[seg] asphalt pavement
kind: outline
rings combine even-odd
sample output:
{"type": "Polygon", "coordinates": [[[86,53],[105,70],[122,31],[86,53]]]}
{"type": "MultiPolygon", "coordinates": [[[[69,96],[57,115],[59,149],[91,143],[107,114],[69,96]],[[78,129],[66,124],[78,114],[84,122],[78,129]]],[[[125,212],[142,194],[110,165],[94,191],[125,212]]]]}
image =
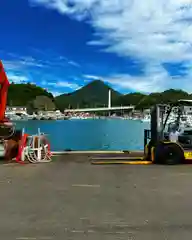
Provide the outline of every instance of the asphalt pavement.
{"type": "Polygon", "coordinates": [[[0,188],[1,192],[0,203],[0,236],[2,240],[16,239],[19,240],[80,240],[84,239],[95,240],[109,240],[118,239],[133,240],[179,240],[183,239],[187,240],[191,240],[192,232],[192,165],[170,166],[148,165],[112,165],[96,166],[89,163],[86,156],[77,156],[64,156],[57,157],[52,163],[20,165],[14,164],[0,165],[0,188]]]}

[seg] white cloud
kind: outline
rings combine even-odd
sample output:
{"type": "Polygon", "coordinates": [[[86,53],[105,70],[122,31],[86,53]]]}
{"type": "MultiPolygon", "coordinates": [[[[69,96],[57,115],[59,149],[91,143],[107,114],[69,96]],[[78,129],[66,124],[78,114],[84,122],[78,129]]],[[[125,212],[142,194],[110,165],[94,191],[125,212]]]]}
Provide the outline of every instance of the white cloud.
{"type": "Polygon", "coordinates": [[[51,65],[61,66],[65,66],[70,65],[74,67],[79,68],[81,67],[80,64],[75,61],[72,60],[67,58],[68,57],[62,56],[58,56],[60,57],[56,57],[50,64],[51,65]]]}
{"type": "Polygon", "coordinates": [[[184,62],[192,61],[192,0],[146,0],[144,1],[138,0],[53,0],[30,0],[34,3],[43,5],[48,8],[52,8],[57,10],[62,14],[68,15],[78,20],[88,19],[90,24],[94,27],[96,32],[95,37],[89,44],[97,45],[101,45],[105,51],[115,53],[123,57],[131,56],[142,61],[146,64],[146,71],[144,76],[133,77],[129,75],[120,75],[113,77],[114,82],[119,78],[119,83],[123,86],[131,86],[135,85],[135,89],[140,90],[151,90],[156,88],[163,89],[172,86],[178,85],[181,87],[191,82],[192,68],[188,68],[187,76],[183,79],[178,77],[172,78],[168,72],[163,68],[162,63],[166,62],[170,63],[186,61],[184,62]],[[153,62],[159,67],[157,73],[148,71],[153,62]],[[183,82],[179,85],[179,81],[183,82]],[[68,4],[72,2],[74,4],[68,4]]]}
{"type": "Polygon", "coordinates": [[[5,70],[17,70],[21,68],[22,67],[20,63],[21,62],[14,61],[10,61],[4,60],[2,61],[4,66],[5,70]]]}
{"type": "Polygon", "coordinates": [[[51,81],[47,82],[49,81],[44,81],[40,83],[45,86],[50,86],[60,88],[68,88],[74,90],[76,90],[80,88],[80,86],[78,84],[74,83],[72,83],[65,81],[49,82],[51,81]]]}
{"type": "Polygon", "coordinates": [[[25,57],[17,56],[17,59],[16,57],[12,60],[2,60],[4,66],[6,70],[17,70],[26,69],[28,67],[35,67],[42,68],[46,66],[46,63],[42,61],[41,61],[29,56],[25,57]]]}
{"type": "Polygon", "coordinates": [[[93,80],[97,80],[102,79],[98,76],[92,75],[83,75],[84,78],[93,80]]]}
{"type": "Polygon", "coordinates": [[[68,64],[72,65],[76,67],[80,67],[80,65],[76,62],[72,61],[68,61],[68,64]]]}
{"type": "Polygon", "coordinates": [[[119,90],[125,90],[139,91],[147,93],[154,92],[163,91],[170,88],[180,89],[181,88],[186,91],[188,92],[192,92],[192,84],[189,84],[192,78],[192,71],[185,77],[178,76],[170,77],[169,73],[160,65],[162,64],[157,64],[153,63],[155,64],[149,64],[146,69],[144,75],[138,76],[133,76],[129,74],[120,74],[105,76],[83,75],[88,79],[95,80],[100,79],[107,83],[111,84],[113,87],[119,90]]]}
{"type": "Polygon", "coordinates": [[[152,67],[146,71],[148,72],[143,76],[133,77],[128,74],[125,74],[113,75],[107,78],[104,78],[105,81],[109,83],[110,83],[118,88],[123,89],[128,89],[145,92],[156,92],[166,88],[166,81],[162,81],[165,79],[167,79],[167,74],[160,66],[156,67],[152,67]],[[159,83],[160,80],[161,82],[161,86],[157,83],[159,83]]]}
{"type": "Polygon", "coordinates": [[[30,82],[29,81],[29,80],[26,76],[20,75],[16,75],[8,73],[7,75],[9,82],[20,83],[30,82]]]}
{"type": "Polygon", "coordinates": [[[20,62],[21,65],[29,66],[34,67],[38,67],[40,68],[45,67],[45,63],[43,63],[43,61],[38,60],[30,56],[26,56],[28,57],[21,57],[19,62],[20,62]]]}
{"type": "Polygon", "coordinates": [[[53,95],[55,97],[60,95],[64,93],[56,91],[55,91],[50,91],[53,95]]]}
{"type": "Polygon", "coordinates": [[[57,87],[61,87],[75,89],[75,90],[79,88],[79,85],[75,83],[72,83],[64,81],[60,81],[56,83],[56,84],[57,87]]]}

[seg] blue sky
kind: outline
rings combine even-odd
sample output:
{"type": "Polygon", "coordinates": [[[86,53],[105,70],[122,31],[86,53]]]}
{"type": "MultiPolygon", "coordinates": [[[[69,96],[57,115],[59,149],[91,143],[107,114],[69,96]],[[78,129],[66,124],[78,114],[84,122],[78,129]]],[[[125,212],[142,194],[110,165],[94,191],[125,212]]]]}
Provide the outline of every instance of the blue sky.
{"type": "Polygon", "coordinates": [[[57,95],[75,90],[95,79],[101,79],[122,93],[137,91],[148,93],[173,88],[182,89],[192,93],[192,0],[92,0],[1,0],[0,17],[1,27],[0,54],[10,81],[18,82],[32,82],[47,89],[57,95]]]}

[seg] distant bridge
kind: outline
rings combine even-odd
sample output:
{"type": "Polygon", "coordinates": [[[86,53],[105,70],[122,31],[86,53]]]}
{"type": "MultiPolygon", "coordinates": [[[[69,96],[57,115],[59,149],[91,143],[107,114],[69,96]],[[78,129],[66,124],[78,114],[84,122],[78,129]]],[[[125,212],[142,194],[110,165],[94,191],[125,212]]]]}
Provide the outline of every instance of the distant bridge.
{"type": "Polygon", "coordinates": [[[81,112],[95,112],[106,111],[110,111],[125,110],[133,110],[134,108],[134,106],[118,106],[116,107],[106,107],[94,108],[90,108],[74,109],[65,109],[65,111],[63,112],[67,113],[72,112],[70,113],[81,112]]]}

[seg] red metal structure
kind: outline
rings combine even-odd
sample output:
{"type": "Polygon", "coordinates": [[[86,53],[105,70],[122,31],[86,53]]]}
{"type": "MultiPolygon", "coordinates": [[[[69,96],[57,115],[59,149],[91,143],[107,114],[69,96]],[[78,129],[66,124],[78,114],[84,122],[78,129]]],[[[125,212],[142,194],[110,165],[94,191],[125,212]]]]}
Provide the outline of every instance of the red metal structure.
{"type": "MultiPolygon", "coordinates": [[[[18,163],[22,163],[23,164],[26,157],[25,150],[29,134],[22,134],[24,133],[20,130],[16,130],[14,126],[5,116],[7,101],[8,87],[9,89],[10,84],[6,75],[6,73],[4,69],[3,64],[0,59],[0,145],[3,145],[4,151],[4,156],[7,161],[11,161],[14,157],[18,163]]],[[[29,151],[27,156],[29,161],[34,163],[42,161],[50,161],[51,154],[50,149],[50,145],[45,137],[39,133],[39,135],[35,137],[35,144],[38,146],[35,146],[35,150],[33,149],[34,147],[30,146],[30,148],[33,152],[33,156],[29,155],[29,151]],[[42,157],[44,153],[44,155],[43,159],[41,159],[37,156],[36,151],[38,154],[37,148],[41,149],[41,152],[43,151],[40,156],[42,157]],[[43,145],[39,147],[39,140],[42,140],[42,136],[44,141],[41,145],[43,145]],[[47,147],[45,149],[46,144],[48,146],[48,150],[47,147]]]]}
{"type": "Polygon", "coordinates": [[[4,68],[2,61],[0,59],[0,145],[3,140],[4,140],[12,138],[15,134],[17,130],[15,130],[14,124],[5,116],[7,101],[8,89],[10,85],[5,71],[4,68]]]}
{"type": "Polygon", "coordinates": [[[10,84],[6,75],[3,65],[2,61],[0,61],[0,83],[1,87],[0,92],[0,124],[1,124],[8,121],[5,117],[6,106],[7,104],[7,99],[8,89],[10,84]]]}

